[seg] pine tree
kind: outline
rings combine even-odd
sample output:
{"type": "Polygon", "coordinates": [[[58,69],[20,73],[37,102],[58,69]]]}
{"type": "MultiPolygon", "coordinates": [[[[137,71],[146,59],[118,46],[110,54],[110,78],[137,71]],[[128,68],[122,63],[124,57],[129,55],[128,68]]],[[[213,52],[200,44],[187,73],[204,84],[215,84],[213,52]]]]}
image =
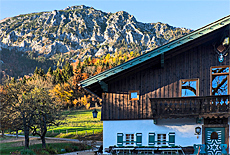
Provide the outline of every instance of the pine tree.
{"type": "Polygon", "coordinates": [[[58,68],[55,70],[57,71],[55,79],[56,83],[63,83],[64,82],[63,79],[62,74],[61,76],[60,69],[58,68]]]}
{"type": "Polygon", "coordinates": [[[26,77],[24,75],[22,82],[24,85],[26,82],[26,77]]]}
{"type": "Polygon", "coordinates": [[[44,76],[45,74],[43,69],[39,68],[38,73],[40,76],[44,76]]]}
{"type": "Polygon", "coordinates": [[[38,68],[36,66],[34,73],[34,74],[38,74],[38,68]]]}
{"type": "Polygon", "coordinates": [[[53,75],[53,71],[51,67],[49,68],[47,73],[50,73],[48,74],[53,75]]]}
{"type": "Polygon", "coordinates": [[[72,64],[71,66],[69,62],[68,62],[64,65],[63,69],[63,73],[62,71],[63,75],[63,79],[66,83],[68,81],[71,76],[73,76],[73,69],[72,64]]]}
{"type": "Polygon", "coordinates": [[[16,81],[14,76],[11,80],[11,83],[14,83],[15,85],[16,81]]]}

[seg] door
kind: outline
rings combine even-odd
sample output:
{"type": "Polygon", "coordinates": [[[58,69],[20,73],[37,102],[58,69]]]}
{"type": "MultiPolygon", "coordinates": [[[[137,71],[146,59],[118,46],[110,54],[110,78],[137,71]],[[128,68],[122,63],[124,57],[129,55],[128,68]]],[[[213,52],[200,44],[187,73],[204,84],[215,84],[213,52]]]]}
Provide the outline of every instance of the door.
{"type": "Polygon", "coordinates": [[[220,144],[224,144],[225,142],[225,128],[205,128],[205,137],[206,151],[208,155],[221,155],[221,149],[220,144]]]}

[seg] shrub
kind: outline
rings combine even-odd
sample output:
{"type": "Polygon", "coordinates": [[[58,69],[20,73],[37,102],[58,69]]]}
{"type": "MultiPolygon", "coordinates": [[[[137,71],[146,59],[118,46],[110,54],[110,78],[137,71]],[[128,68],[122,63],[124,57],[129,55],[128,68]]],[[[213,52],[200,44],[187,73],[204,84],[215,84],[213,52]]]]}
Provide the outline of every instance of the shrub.
{"type": "Polygon", "coordinates": [[[36,155],[33,150],[28,149],[24,149],[20,151],[20,154],[25,155],[36,155]]]}
{"type": "Polygon", "coordinates": [[[68,145],[69,146],[66,146],[64,147],[66,151],[66,152],[70,152],[74,151],[72,147],[68,145]]]}
{"type": "Polygon", "coordinates": [[[41,155],[49,155],[50,153],[49,152],[45,150],[42,150],[38,153],[41,155]]]}
{"type": "Polygon", "coordinates": [[[46,148],[46,152],[47,151],[51,154],[57,154],[59,152],[57,150],[52,147],[53,146],[48,145],[46,148]]]}

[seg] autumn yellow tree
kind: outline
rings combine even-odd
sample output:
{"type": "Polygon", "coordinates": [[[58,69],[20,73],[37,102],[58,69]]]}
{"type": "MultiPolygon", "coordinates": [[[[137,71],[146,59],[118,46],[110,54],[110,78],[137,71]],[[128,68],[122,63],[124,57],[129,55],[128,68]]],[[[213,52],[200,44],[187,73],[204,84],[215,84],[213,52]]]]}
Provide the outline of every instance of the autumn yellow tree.
{"type": "Polygon", "coordinates": [[[53,89],[51,90],[50,91],[54,98],[55,97],[57,99],[56,101],[61,103],[65,105],[65,107],[69,107],[72,103],[73,99],[73,92],[74,92],[69,83],[65,83],[63,84],[59,84],[55,85],[53,89]]]}

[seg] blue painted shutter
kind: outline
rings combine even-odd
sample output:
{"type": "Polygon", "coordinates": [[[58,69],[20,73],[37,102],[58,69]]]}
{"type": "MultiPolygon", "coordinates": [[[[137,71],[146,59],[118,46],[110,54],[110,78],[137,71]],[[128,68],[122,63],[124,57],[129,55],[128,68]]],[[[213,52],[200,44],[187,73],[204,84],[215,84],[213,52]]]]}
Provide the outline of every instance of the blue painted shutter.
{"type": "Polygon", "coordinates": [[[122,146],[123,144],[123,133],[117,133],[117,144],[118,146],[122,146]]]}
{"type": "Polygon", "coordinates": [[[155,145],[155,133],[149,133],[149,143],[147,144],[151,145],[155,145]]]}
{"type": "Polygon", "coordinates": [[[142,144],[142,133],[137,133],[136,136],[136,144],[137,146],[141,146],[142,144]]]}
{"type": "Polygon", "coordinates": [[[175,144],[175,133],[174,132],[170,132],[169,135],[169,144],[170,146],[174,146],[175,144]]]}

